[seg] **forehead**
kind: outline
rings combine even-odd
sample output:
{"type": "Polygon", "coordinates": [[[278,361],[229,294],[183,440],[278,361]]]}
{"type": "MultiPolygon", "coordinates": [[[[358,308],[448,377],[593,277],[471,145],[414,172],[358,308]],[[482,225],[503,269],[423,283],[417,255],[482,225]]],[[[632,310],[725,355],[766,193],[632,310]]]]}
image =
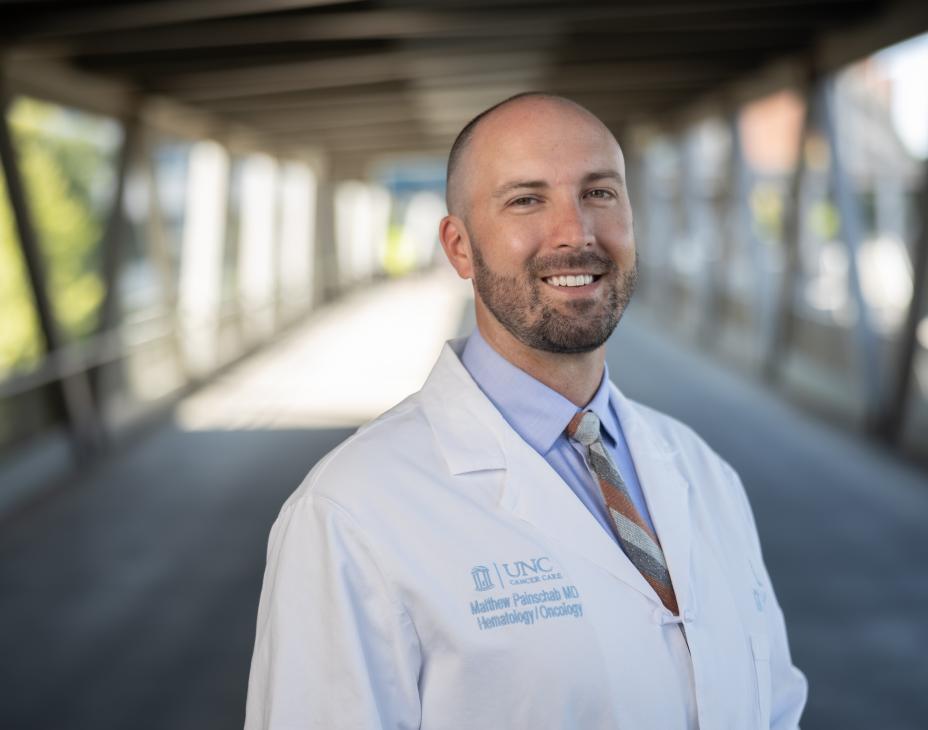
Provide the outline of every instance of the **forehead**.
{"type": "Polygon", "coordinates": [[[612,169],[624,173],[624,163],[620,149],[610,131],[593,115],[566,102],[546,99],[530,99],[502,108],[484,120],[477,128],[471,141],[467,165],[473,192],[485,191],[513,178],[542,180],[552,185],[572,182],[593,171],[612,169]]]}

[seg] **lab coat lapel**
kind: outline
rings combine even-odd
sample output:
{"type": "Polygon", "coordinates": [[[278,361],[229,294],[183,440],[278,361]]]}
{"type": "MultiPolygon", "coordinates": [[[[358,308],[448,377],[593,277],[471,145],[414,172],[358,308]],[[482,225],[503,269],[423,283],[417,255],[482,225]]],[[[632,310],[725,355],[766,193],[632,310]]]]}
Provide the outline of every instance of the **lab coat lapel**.
{"type": "Polygon", "coordinates": [[[617,545],[548,463],[513,430],[479,388],[458,359],[465,340],[460,339],[447,343],[421,392],[421,402],[451,474],[456,475],[492,470],[506,471],[498,504],[561,543],[565,549],[579,554],[660,605],[658,597],[617,545]]]}
{"type": "Polygon", "coordinates": [[[681,612],[693,608],[691,596],[690,556],[691,544],[690,485],[679,465],[677,452],[647,420],[640,407],[628,400],[613,384],[612,391],[621,424],[632,458],[668,567],[681,612]]]}
{"type": "Polygon", "coordinates": [[[561,544],[564,549],[581,555],[658,604],[660,599],[614,541],[551,466],[513,431],[503,436],[503,449],[507,456],[506,488],[508,505],[514,515],[530,523],[561,544]]]}

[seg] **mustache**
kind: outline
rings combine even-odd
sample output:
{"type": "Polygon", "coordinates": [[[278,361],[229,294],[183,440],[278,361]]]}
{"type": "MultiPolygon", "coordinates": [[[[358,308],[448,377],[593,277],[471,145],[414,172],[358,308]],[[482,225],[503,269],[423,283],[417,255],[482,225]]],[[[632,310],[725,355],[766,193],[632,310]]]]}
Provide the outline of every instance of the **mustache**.
{"type": "Polygon", "coordinates": [[[583,251],[548,255],[531,259],[526,265],[527,272],[534,276],[542,276],[547,273],[565,269],[583,269],[600,274],[606,274],[614,272],[617,268],[615,262],[608,257],[593,251],[583,251]]]}

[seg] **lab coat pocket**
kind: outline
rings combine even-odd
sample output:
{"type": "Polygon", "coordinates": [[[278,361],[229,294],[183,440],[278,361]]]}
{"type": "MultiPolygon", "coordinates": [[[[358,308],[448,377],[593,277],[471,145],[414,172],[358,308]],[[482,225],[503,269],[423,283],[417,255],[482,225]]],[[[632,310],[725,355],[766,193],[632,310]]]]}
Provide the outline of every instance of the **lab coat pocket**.
{"type": "Polygon", "coordinates": [[[758,727],[769,728],[770,724],[771,700],[771,678],[769,640],[766,635],[758,633],[751,633],[750,639],[754,662],[757,691],[758,708],[760,715],[760,722],[758,727]]]}

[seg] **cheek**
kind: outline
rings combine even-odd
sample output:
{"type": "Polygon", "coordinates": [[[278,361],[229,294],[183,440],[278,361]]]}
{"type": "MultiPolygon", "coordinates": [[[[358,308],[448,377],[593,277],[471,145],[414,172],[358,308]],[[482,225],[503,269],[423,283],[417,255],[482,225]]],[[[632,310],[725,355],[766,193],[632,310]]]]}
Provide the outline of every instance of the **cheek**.
{"type": "Polygon", "coordinates": [[[611,216],[599,220],[595,228],[595,236],[604,248],[623,258],[634,257],[635,248],[634,233],[630,216],[611,216]]]}
{"type": "Polygon", "coordinates": [[[518,225],[507,224],[488,227],[478,236],[477,241],[484,259],[491,268],[509,270],[522,269],[527,261],[537,254],[540,242],[543,238],[543,232],[536,223],[523,222],[518,225]]]}

